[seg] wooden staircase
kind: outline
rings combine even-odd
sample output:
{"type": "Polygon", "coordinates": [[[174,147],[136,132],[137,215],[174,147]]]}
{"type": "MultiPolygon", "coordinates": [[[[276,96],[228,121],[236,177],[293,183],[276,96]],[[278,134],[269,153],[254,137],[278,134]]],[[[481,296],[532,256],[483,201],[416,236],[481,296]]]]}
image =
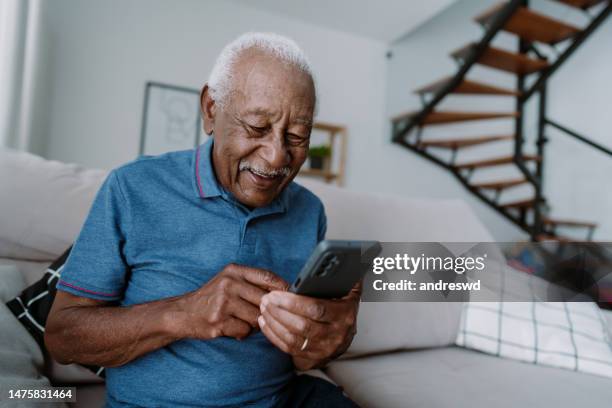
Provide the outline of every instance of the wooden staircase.
{"type": "MultiPolygon", "coordinates": [[[[549,66],[547,62],[529,57],[523,54],[511,52],[502,49],[491,47],[487,47],[477,61],[477,63],[492,68],[497,69],[511,73],[525,75],[534,73],[545,69],[549,66]]],[[[460,63],[466,61],[476,48],[478,44],[471,43],[451,53],[451,56],[460,63]]]]}
{"type": "Polygon", "coordinates": [[[401,113],[392,118],[394,142],[413,151],[452,172],[467,189],[506,218],[530,234],[534,241],[554,239],[568,240],[557,233],[557,228],[586,229],[588,240],[591,240],[596,223],[576,220],[557,219],[548,215],[551,207],[544,196],[542,171],[545,156],[544,149],[547,139],[544,132],[547,125],[557,125],[546,117],[546,85],[548,79],[601,23],[612,11],[612,0],[556,0],[564,5],[586,11],[592,18],[585,27],[578,27],[531,9],[527,0],[512,0],[499,3],[473,18],[484,30],[483,37],[452,52],[451,56],[458,64],[458,72],[414,90],[420,96],[423,107],[419,110],[401,113]],[[508,135],[475,135],[468,137],[429,138],[426,131],[432,126],[492,120],[512,121],[515,133],[508,135]],[[444,98],[452,96],[471,95],[485,98],[490,96],[514,98],[516,109],[507,112],[442,110],[437,108],[444,98]],[[537,140],[531,155],[523,152],[525,141],[523,123],[525,102],[536,93],[540,96],[537,140]],[[516,77],[516,89],[466,78],[469,71],[478,64],[516,77]],[[511,167],[521,175],[474,182],[472,174],[494,168],[511,167]],[[458,153],[484,146],[503,152],[501,156],[457,161],[458,153]],[[491,45],[495,36],[502,31],[518,37],[518,49],[510,50],[491,45]],[[510,200],[504,199],[507,191],[530,187],[531,194],[524,198],[510,200]],[[552,47],[557,58],[548,58],[540,51],[540,47],[552,47]],[[597,14],[593,17],[593,8],[597,14]]]}
{"type": "MultiPolygon", "coordinates": [[[[440,111],[436,112],[431,112],[424,117],[421,123],[425,125],[444,124],[458,122],[489,119],[504,118],[511,118],[518,117],[518,112],[468,112],[446,111],[440,111]]],[[[395,116],[392,120],[397,121],[403,119],[410,118],[416,115],[416,112],[407,112],[395,116]]]]}
{"type": "MultiPolygon", "coordinates": [[[[565,40],[574,36],[580,31],[580,29],[535,12],[526,7],[518,7],[510,18],[506,22],[502,29],[518,36],[522,39],[529,42],[540,42],[552,45],[565,40]]],[[[475,18],[475,20],[483,26],[488,27],[506,4],[500,3],[475,18]]]]}

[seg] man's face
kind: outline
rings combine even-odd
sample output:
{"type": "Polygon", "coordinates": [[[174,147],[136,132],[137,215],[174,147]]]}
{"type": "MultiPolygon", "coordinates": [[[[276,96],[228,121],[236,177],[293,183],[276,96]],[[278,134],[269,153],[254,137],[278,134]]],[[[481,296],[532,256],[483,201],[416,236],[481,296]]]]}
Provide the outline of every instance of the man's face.
{"type": "Polygon", "coordinates": [[[257,51],[246,51],[234,66],[233,91],[222,109],[213,102],[205,87],[202,97],[202,105],[207,133],[214,132],[213,164],[218,181],[239,201],[249,207],[260,207],[269,204],[294,178],[307,157],[315,103],[314,85],[310,76],[297,68],[257,51]]]}

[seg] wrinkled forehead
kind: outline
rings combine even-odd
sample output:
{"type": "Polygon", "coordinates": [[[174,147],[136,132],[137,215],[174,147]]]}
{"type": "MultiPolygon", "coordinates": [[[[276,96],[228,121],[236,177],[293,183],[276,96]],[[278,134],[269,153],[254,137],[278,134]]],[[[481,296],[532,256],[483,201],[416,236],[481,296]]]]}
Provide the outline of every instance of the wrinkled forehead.
{"type": "Polygon", "coordinates": [[[314,82],[310,74],[290,63],[273,56],[260,52],[253,52],[249,51],[240,56],[233,66],[232,79],[232,87],[230,99],[238,110],[255,114],[267,114],[285,112],[290,112],[292,117],[300,121],[312,122],[316,102],[316,98],[314,82]]]}

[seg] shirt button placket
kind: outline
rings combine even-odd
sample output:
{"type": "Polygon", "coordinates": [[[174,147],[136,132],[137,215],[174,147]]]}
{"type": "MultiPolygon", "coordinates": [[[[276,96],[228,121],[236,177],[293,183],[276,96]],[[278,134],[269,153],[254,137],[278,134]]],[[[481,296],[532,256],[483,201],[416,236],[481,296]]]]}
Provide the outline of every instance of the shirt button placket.
{"type": "Polygon", "coordinates": [[[254,230],[255,227],[252,224],[249,228],[249,223],[253,219],[248,215],[242,220],[241,229],[241,252],[247,254],[254,254],[256,245],[256,233],[254,230]]]}

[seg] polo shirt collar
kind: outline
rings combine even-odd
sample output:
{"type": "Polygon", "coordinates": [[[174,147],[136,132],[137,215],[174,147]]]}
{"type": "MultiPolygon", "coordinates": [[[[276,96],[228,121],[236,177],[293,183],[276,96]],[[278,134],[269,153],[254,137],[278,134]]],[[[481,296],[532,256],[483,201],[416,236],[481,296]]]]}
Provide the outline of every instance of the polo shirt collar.
{"type": "Polygon", "coordinates": [[[195,170],[197,193],[200,198],[209,198],[223,195],[222,194],[221,187],[217,181],[212,164],[212,154],[213,138],[209,137],[207,141],[197,147],[195,151],[195,170]]]}
{"type": "MultiPolygon", "coordinates": [[[[205,199],[219,196],[239,206],[246,207],[235,199],[231,193],[225,189],[218,182],[214,170],[212,160],[213,137],[209,137],[208,140],[201,144],[195,149],[194,158],[194,166],[196,190],[199,197],[205,199]]],[[[287,186],[270,204],[264,207],[255,208],[251,213],[256,216],[287,211],[289,200],[289,194],[288,190],[290,186],[287,186]]]]}

